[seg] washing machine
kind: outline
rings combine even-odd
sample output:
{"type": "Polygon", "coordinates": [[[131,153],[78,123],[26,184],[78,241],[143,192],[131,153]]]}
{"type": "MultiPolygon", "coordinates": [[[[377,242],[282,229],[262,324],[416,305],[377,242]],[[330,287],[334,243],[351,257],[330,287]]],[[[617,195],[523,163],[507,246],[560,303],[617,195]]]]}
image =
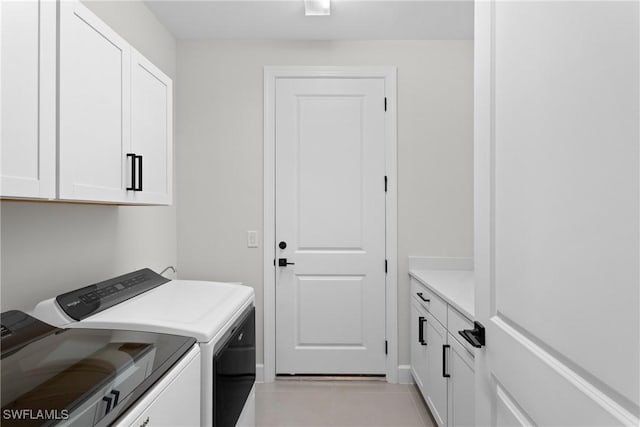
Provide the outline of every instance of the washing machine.
{"type": "Polygon", "coordinates": [[[227,427],[255,425],[255,386],[256,368],[255,345],[255,298],[253,288],[239,284],[217,282],[182,280],[169,280],[149,269],[143,269],[68,292],[38,303],[31,314],[38,319],[57,327],[84,329],[124,329],[195,337],[201,351],[201,422],[203,426],[227,427]]]}
{"type": "Polygon", "coordinates": [[[0,314],[2,327],[1,350],[1,425],[8,427],[48,426],[57,425],[66,427],[139,426],[145,424],[159,426],[187,426],[196,427],[200,425],[200,351],[194,338],[145,332],[103,329],[60,329],[44,323],[20,311],[13,310],[0,314]]]}

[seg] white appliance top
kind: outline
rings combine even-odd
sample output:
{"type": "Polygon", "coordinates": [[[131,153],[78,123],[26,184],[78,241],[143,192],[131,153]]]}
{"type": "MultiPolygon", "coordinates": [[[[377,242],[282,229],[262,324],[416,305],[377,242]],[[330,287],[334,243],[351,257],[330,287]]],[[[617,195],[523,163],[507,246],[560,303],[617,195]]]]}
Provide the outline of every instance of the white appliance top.
{"type": "Polygon", "coordinates": [[[169,282],[73,324],[73,328],[98,328],[131,329],[152,332],[192,336],[199,342],[208,342],[216,336],[241,308],[254,299],[254,291],[251,287],[237,284],[201,281],[175,280],[169,282]]]}

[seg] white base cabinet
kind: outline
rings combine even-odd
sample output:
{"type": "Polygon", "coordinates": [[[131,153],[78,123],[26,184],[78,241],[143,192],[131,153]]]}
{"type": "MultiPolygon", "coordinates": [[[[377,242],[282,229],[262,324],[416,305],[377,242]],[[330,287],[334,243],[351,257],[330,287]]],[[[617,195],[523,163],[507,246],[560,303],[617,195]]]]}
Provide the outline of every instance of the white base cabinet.
{"type": "Polygon", "coordinates": [[[173,426],[196,427],[201,426],[200,411],[201,357],[199,347],[195,347],[177,363],[168,374],[157,382],[134,407],[113,424],[118,427],[136,427],[173,426]]]}
{"type": "Polygon", "coordinates": [[[411,303],[411,328],[410,332],[411,342],[411,372],[415,382],[421,391],[425,389],[425,383],[427,376],[427,361],[426,342],[424,339],[424,326],[426,322],[427,311],[419,302],[412,298],[411,303]]]}
{"type": "Polygon", "coordinates": [[[445,362],[447,339],[447,331],[443,325],[433,316],[427,312],[426,314],[425,335],[427,354],[427,376],[424,382],[425,399],[431,410],[432,414],[438,425],[443,426],[449,425],[447,421],[448,410],[447,412],[448,388],[449,382],[445,372],[445,362]]]}
{"type": "Polygon", "coordinates": [[[457,334],[459,329],[473,329],[472,321],[462,315],[438,296],[412,278],[411,319],[411,372],[438,426],[474,426],[474,356],[472,347],[457,334]],[[446,328],[449,324],[451,329],[446,328]]]}
{"type": "Polygon", "coordinates": [[[474,411],[475,407],[474,398],[475,379],[474,374],[474,358],[473,353],[459,343],[450,332],[448,336],[449,350],[446,369],[450,376],[448,384],[448,425],[455,426],[475,426],[475,416],[474,411]]]}

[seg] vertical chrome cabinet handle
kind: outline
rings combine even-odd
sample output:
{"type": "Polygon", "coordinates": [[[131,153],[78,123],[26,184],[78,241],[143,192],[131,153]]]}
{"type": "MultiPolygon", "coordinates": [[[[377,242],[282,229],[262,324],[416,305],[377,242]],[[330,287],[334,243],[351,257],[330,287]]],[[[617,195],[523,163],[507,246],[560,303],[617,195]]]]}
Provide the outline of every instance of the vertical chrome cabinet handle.
{"type": "Polygon", "coordinates": [[[427,343],[424,338],[424,325],[427,321],[425,317],[421,316],[420,316],[418,320],[419,324],[419,331],[418,342],[422,345],[427,345],[427,343]]]}
{"type": "Polygon", "coordinates": [[[448,371],[448,367],[446,363],[446,359],[447,349],[450,348],[450,345],[446,344],[442,346],[442,373],[443,377],[448,378],[450,377],[450,374],[446,371],[448,371]]]}

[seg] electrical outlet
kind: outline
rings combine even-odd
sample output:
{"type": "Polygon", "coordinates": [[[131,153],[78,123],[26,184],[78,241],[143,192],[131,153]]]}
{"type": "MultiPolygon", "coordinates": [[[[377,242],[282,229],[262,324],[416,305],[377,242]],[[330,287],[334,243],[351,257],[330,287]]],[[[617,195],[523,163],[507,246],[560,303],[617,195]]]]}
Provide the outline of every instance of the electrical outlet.
{"type": "Polygon", "coordinates": [[[247,247],[252,248],[257,248],[258,246],[258,233],[259,232],[251,230],[253,231],[247,231],[247,247]]]}

